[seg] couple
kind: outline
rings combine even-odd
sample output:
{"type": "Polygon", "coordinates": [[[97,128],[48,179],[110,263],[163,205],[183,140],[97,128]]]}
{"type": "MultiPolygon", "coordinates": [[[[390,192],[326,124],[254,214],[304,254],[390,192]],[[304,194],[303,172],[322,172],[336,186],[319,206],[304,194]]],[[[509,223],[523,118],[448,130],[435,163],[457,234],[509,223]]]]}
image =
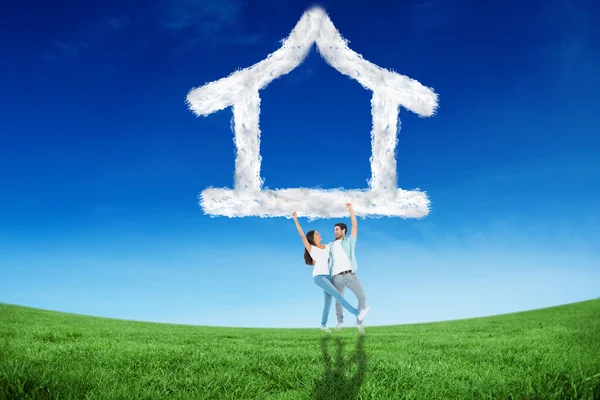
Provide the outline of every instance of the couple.
{"type": "Polygon", "coordinates": [[[350,213],[352,225],[350,235],[347,235],[347,226],[343,223],[336,223],[334,227],[334,233],[336,240],[327,244],[322,244],[322,238],[318,231],[312,230],[305,235],[298,221],[296,212],[291,213],[305,247],[304,257],[306,265],[313,265],[313,278],[315,283],[324,290],[325,300],[321,325],[321,329],[327,332],[332,332],[326,326],[331,306],[332,295],[336,300],[336,311],[338,323],[335,330],[341,329],[343,322],[343,311],[342,306],[357,317],[356,325],[361,335],[365,334],[363,324],[364,318],[371,308],[366,306],[366,298],[360,281],[356,275],[357,265],[354,251],[357,237],[357,220],[351,204],[345,203],[350,213]],[[357,296],[359,303],[359,309],[355,308],[342,296],[346,286],[357,296]]]}

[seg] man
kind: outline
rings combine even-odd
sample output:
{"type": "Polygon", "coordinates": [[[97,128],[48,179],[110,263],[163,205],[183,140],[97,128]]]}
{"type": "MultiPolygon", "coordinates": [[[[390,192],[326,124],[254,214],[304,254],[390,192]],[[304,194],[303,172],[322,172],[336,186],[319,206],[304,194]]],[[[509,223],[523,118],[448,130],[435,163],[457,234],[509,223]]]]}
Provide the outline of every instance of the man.
{"type": "MultiPolygon", "coordinates": [[[[351,203],[345,203],[351,215],[351,228],[350,235],[347,235],[347,225],[343,223],[336,223],[334,227],[334,233],[336,240],[330,243],[330,267],[333,284],[339,292],[343,295],[346,287],[354,293],[358,300],[358,308],[365,316],[371,307],[366,307],[366,297],[363,290],[362,284],[356,274],[358,268],[355,255],[355,248],[357,237],[357,220],[353,209],[351,203]]],[[[343,322],[343,307],[336,301],[336,311],[338,323],[335,330],[341,329],[343,322]]],[[[361,335],[365,334],[364,327],[362,321],[357,319],[356,325],[361,335]]]]}

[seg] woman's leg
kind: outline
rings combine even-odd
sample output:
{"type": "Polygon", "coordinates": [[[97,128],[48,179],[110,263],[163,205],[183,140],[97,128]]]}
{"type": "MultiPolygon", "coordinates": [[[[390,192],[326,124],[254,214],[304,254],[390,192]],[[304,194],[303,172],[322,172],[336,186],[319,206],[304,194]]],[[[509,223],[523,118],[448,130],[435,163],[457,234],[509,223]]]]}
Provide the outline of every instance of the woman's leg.
{"type": "Polygon", "coordinates": [[[325,291],[335,298],[340,304],[354,315],[357,316],[359,315],[360,311],[352,306],[341,294],[334,286],[330,280],[329,276],[325,275],[319,275],[314,277],[315,283],[325,291]]]}
{"type": "Polygon", "coordinates": [[[332,296],[324,290],[324,306],[321,325],[323,327],[325,327],[327,323],[329,314],[330,313],[332,296]]]}

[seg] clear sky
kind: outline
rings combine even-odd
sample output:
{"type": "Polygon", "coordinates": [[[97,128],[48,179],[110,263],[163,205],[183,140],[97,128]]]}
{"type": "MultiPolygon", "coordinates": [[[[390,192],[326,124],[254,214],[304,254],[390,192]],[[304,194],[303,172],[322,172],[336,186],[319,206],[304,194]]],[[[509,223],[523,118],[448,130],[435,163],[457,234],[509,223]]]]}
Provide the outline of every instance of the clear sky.
{"type": "MultiPolygon", "coordinates": [[[[292,220],[281,218],[234,218],[206,216],[198,204],[198,193],[208,187],[232,187],[235,157],[230,108],[206,117],[197,117],[185,107],[187,91],[256,63],[275,51],[308,7],[321,4],[352,49],[375,64],[414,78],[440,94],[437,115],[423,119],[402,108],[397,154],[399,188],[422,190],[431,198],[431,213],[422,220],[393,218],[359,219],[358,268],[371,310],[365,326],[445,320],[498,314],[561,304],[600,297],[600,104],[600,3],[592,0],[468,1],[273,2],[265,0],[154,0],[141,7],[133,1],[44,2],[22,1],[2,10],[0,85],[0,302],[92,315],[138,320],[228,326],[285,327],[318,327],[324,298],[303,261],[303,247],[292,220]]],[[[314,49],[300,67],[261,90],[261,174],[268,188],[307,187],[365,189],[370,175],[371,93],[327,65],[314,49]]],[[[305,230],[318,229],[331,241],[335,219],[300,220],[305,230]]],[[[356,305],[356,297],[347,290],[347,298],[356,305]]],[[[336,325],[333,308],[329,325],[336,325]]]]}

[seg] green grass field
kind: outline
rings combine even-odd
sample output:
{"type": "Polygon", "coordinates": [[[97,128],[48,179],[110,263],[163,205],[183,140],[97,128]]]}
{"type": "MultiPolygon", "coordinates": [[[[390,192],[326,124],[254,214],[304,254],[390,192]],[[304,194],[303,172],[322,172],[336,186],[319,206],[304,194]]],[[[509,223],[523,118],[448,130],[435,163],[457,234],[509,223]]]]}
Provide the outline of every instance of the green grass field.
{"type": "Polygon", "coordinates": [[[594,399],[600,399],[600,299],[520,313],[457,321],[367,328],[367,337],[360,337],[352,327],[328,334],[316,329],[252,329],[205,327],[135,322],[82,316],[0,304],[0,398],[61,399],[161,399],[165,398],[200,399],[594,399]]]}

